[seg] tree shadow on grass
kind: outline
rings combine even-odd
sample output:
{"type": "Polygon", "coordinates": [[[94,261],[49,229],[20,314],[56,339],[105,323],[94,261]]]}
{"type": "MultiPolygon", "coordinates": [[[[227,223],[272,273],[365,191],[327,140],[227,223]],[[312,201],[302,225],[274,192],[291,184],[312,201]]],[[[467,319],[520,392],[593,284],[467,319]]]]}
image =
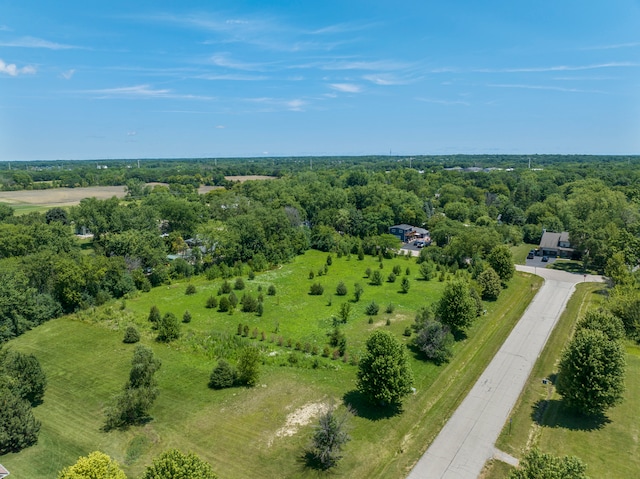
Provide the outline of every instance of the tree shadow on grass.
{"type": "Polygon", "coordinates": [[[556,399],[544,400],[541,399],[534,404],[532,410],[531,417],[534,422],[541,426],[555,428],[562,428],[577,431],[592,431],[601,429],[612,421],[604,414],[600,413],[595,415],[584,415],[577,412],[566,407],[561,400],[556,399]]]}
{"type": "Polygon", "coordinates": [[[353,390],[346,393],[343,397],[344,403],[352,409],[355,415],[372,421],[376,421],[390,418],[398,415],[402,413],[402,408],[401,404],[395,404],[376,406],[372,404],[362,393],[356,390],[353,390]]]}

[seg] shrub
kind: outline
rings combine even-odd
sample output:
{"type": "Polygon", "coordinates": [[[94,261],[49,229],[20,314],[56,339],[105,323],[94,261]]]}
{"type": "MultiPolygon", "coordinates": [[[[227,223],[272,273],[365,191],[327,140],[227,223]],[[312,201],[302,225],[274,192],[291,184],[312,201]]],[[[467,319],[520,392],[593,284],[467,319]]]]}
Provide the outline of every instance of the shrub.
{"type": "Polygon", "coordinates": [[[393,269],[392,270],[393,274],[395,274],[397,276],[401,274],[401,266],[399,265],[394,265],[393,269]]]}
{"type": "Polygon", "coordinates": [[[310,279],[314,279],[315,275],[315,273],[311,270],[309,273],[308,278],[310,279]]]}
{"type": "Polygon", "coordinates": [[[129,344],[137,343],[140,339],[140,335],[137,329],[133,326],[128,326],[125,331],[123,342],[129,344]]]}
{"type": "Polygon", "coordinates": [[[269,285],[269,286],[267,290],[267,294],[270,296],[275,296],[276,294],[276,289],[274,285],[269,285]]]}
{"type": "Polygon", "coordinates": [[[238,381],[242,384],[249,386],[255,386],[259,378],[259,370],[260,354],[259,350],[253,347],[249,347],[244,349],[240,352],[237,369],[238,373],[238,381]]]}
{"type": "Polygon", "coordinates": [[[154,305],[150,308],[150,312],[147,320],[155,325],[157,325],[157,324],[161,318],[161,315],[159,310],[157,306],[154,305]]]}
{"type": "Polygon", "coordinates": [[[257,306],[256,313],[258,316],[262,316],[264,312],[264,309],[263,302],[259,301],[257,306]]]}
{"type": "Polygon", "coordinates": [[[454,342],[454,338],[448,327],[437,321],[433,321],[427,320],[418,331],[415,340],[415,344],[420,351],[425,355],[427,359],[433,360],[437,364],[448,362],[453,355],[452,348],[454,342]]]}
{"type": "Polygon", "coordinates": [[[370,278],[372,273],[372,272],[371,268],[367,268],[365,272],[365,276],[366,278],[370,278]]]}
{"type": "Polygon", "coordinates": [[[326,260],[326,264],[327,266],[331,266],[332,264],[332,256],[330,255],[328,255],[326,260]]]}
{"type": "Polygon", "coordinates": [[[373,285],[381,285],[383,281],[382,280],[382,275],[380,271],[379,270],[375,270],[372,274],[370,279],[370,283],[373,285]]]}
{"type": "Polygon", "coordinates": [[[343,296],[347,294],[347,288],[344,282],[340,281],[336,289],[336,294],[340,296],[343,296]]]}
{"type": "Polygon", "coordinates": [[[239,323],[237,328],[237,332],[236,334],[240,336],[241,334],[242,336],[243,327],[242,323],[239,323]]]}
{"type": "Polygon", "coordinates": [[[232,287],[231,289],[231,284],[227,281],[225,280],[222,285],[221,284],[220,290],[222,294],[227,294],[231,293],[232,287]]]}
{"type": "Polygon", "coordinates": [[[324,290],[323,286],[319,283],[315,283],[311,285],[310,290],[310,295],[322,295],[324,291],[324,290]]]}
{"type": "Polygon", "coordinates": [[[395,308],[394,304],[393,303],[389,303],[386,308],[386,313],[391,314],[394,312],[395,308]]]}
{"type": "Polygon", "coordinates": [[[217,307],[218,305],[218,301],[216,297],[212,295],[207,299],[206,304],[206,308],[211,309],[213,309],[217,307]]]}
{"type": "Polygon", "coordinates": [[[354,298],[355,302],[358,302],[360,299],[363,293],[363,287],[359,284],[361,283],[355,283],[354,286],[354,298]]]}
{"type": "Polygon", "coordinates": [[[255,279],[255,273],[252,268],[251,270],[250,268],[248,275],[248,279],[251,280],[255,279]]]}
{"type": "Polygon", "coordinates": [[[238,299],[234,292],[232,291],[233,292],[229,293],[228,299],[229,301],[230,309],[235,309],[238,303],[238,299]]]}
{"type": "Polygon", "coordinates": [[[403,294],[407,294],[410,288],[410,282],[408,278],[407,277],[403,277],[401,281],[401,291],[403,294]]]}
{"type": "Polygon", "coordinates": [[[365,310],[365,314],[372,316],[377,315],[379,311],[379,306],[375,301],[371,301],[366,307],[365,310]]]}
{"type": "Polygon", "coordinates": [[[329,357],[331,353],[330,347],[325,345],[323,349],[322,356],[325,357],[329,357]]]}
{"type": "Polygon", "coordinates": [[[185,292],[186,295],[191,295],[195,294],[197,290],[195,285],[190,283],[190,284],[187,285],[185,292]]]}
{"type": "Polygon", "coordinates": [[[396,276],[393,272],[388,275],[387,280],[390,283],[394,283],[396,280],[396,276]]]}
{"type": "Polygon", "coordinates": [[[158,333],[157,340],[163,342],[168,342],[172,341],[176,339],[180,336],[180,326],[178,320],[174,314],[168,311],[161,319],[158,325],[158,333]]]}
{"type": "Polygon", "coordinates": [[[225,296],[224,296],[220,299],[219,304],[218,311],[221,312],[228,312],[230,308],[230,306],[229,299],[225,296]]]}
{"type": "Polygon", "coordinates": [[[182,322],[185,323],[190,323],[192,318],[192,317],[191,313],[187,310],[186,310],[183,315],[182,322]]]}
{"type": "Polygon", "coordinates": [[[237,370],[223,359],[221,359],[211,373],[208,386],[213,389],[220,389],[232,387],[238,378],[237,370]]]}
{"type": "Polygon", "coordinates": [[[242,312],[256,312],[260,303],[250,294],[244,293],[240,302],[242,306],[242,312]]]}
{"type": "Polygon", "coordinates": [[[245,284],[242,278],[238,277],[235,281],[234,285],[234,289],[237,290],[244,290],[245,286],[245,284]]]}

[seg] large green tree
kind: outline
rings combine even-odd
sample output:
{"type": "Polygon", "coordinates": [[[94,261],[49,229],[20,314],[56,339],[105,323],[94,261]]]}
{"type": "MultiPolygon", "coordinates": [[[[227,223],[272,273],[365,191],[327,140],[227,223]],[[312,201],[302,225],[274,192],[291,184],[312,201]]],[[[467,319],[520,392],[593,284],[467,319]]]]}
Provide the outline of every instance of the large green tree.
{"type": "Polygon", "coordinates": [[[558,457],[548,453],[544,453],[534,448],[525,455],[518,468],[514,470],[509,474],[508,479],[588,479],[585,473],[586,469],[586,465],[577,457],[571,456],[558,457]]]}
{"type": "Polygon", "coordinates": [[[0,351],[0,376],[4,370],[7,380],[7,384],[10,390],[22,399],[26,400],[32,405],[36,405],[42,402],[47,383],[46,375],[42,369],[38,360],[33,354],[27,354],[12,351],[4,352],[0,351]]]}
{"type": "Polygon", "coordinates": [[[170,449],[154,459],[152,465],[148,466],[140,479],[217,479],[217,475],[213,471],[211,465],[201,459],[194,453],[185,454],[176,449],[170,449]]]}
{"type": "Polygon", "coordinates": [[[142,345],[137,345],[134,352],[129,378],[122,392],[114,398],[113,403],[106,411],[106,419],[104,428],[108,430],[125,427],[143,422],[149,418],[149,411],[158,394],[157,382],[154,376],[161,365],[160,360],[154,357],[152,350],[142,345]]]}
{"type": "MultiPolygon", "coordinates": [[[[3,385],[0,388],[0,455],[13,452],[17,452],[36,443],[38,439],[38,435],[40,428],[40,422],[35,419],[31,406],[28,401],[21,398],[15,394],[8,388],[3,385]]],[[[0,382],[7,381],[0,372],[0,382]]]]}
{"type": "Polygon", "coordinates": [[[490,252],[487,258],[488,263],[499,276],[502,282],[505,283],[509,281],[513,276],[515,272],[514,260],[511,251],[507,245],[500,245],[493,248],[490,252]]]}
{"type": "Polygon", "coordinates": [[[447,283],[443,294],[436,307],[436,314],[441,323],[448,326],[454,334],[458,334],[462,333],[469,327],[476,316],[477,308],[476,303],[472,296],[469,285],[466,281],[457,279],[447,283]]]}
{"type": "Polygon", "coordinates": [[[623,399],[624,385],[624,377],[626,362],[624,348],[620,341],[614,341],[601,331],[584,328],[578,331],[563,353],[560,361],[557,385],[557,389],[568,406],[585,415],[594,415],[603,413],[606,409],[619,403],[623,399]]]}
{"type": "Polygon", "coordinates": [[[76,463],[71,466],[65,468],[58,473],[57,479],[127,479],[126,475],[120,468],[117,462],[102,452],[96,451],[85,457],[80,457],[76,463]]]}
{"type": "Polygon", "coordinates": [[[360,361],[357,376],[357,389],[375,405],[400,405],[404,397],[410,393],[413,385],[413,374],[409,363],[405,346],[394,336],[390,332],[378,330],[372,333],[366,343],[366,349],[360,361]]]}

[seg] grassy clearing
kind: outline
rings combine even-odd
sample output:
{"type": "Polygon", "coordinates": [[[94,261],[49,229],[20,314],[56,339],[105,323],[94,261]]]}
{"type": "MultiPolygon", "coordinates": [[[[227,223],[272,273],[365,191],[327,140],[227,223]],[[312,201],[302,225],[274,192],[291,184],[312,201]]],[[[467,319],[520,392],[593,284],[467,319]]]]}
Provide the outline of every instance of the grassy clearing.
{"type": "Polygon", "coordinates": [[[412,322],[416,307],[435,301],[445,284],[416,280],[417,264],[404,258],[385,260],[383,271],[388,274],[395,263],[411,269],[412,286],[408,295],[399,293],[399,281],[370,287],[362,277],[366,267],[378,267],[376,260],[368,257],[363,261],[334,257],[328,275],[308,280],[308,271],[323,266],[327,255],[312,251],[288,265],[244,282],[256,293],[258,285],[276,285],[277,296],[265,296],[265,315],[261,318],[249,313],[222,313],[204,308],[206,298],[217,291],[220,283],[195,279],[197,294],[185,296],[186,282],[178,282],[128,300],[123,310],[119,301],[76,316],[51,321],[9,343],[12,348],[37,354],[50,381],[44,403],[35,410],[43,424],[39,444],[18,454],[4,456],[2,463],[19,477],[49,478],[79,457],[99,448],[119,461],[131,478],[139,474],[155,455],[170,447],[193,451],[210,462],[222,478],[316,476],[300,459],[316,417],[307,417],[309,423],[286,426],[291,414],[311,410],[313,404],[345,401],[356,407],[358,414],[351,422],[352,440],[336,473],[348,478],[402,477],[414,464],[465,395],[517,321],[539,285],[536,278],[519,273],[498,301],[487,305],[487,315],[477,320],[469,332],[469,339],[456,344],[453,362],[439,368],[412,355],[417,393],[406,400],[402,415],[388,415],[366,406],[355,390],[356,365],[318,357],[319,368],[307,367],[312,359],[269,340],[277,322],[280,335],[298,341],[315,341],[324,345],[331,320],[343,300],[334,295],[328,307],[328,295],[342,279],[350,290],[346,298],[352,298],[352,283],[359,280],[365,289],[362,301],[353,304],[354,312],[346,328],[350,354],[357,355],[366,336],[374,328],[389,328],[406,342],[401,333],[412,322]],[[143,333],[143,343],[150,345],[164,364],[158,373],[160,395],[152,410],[154,421],[127,431],[101,432],[104,407],[126,382],[133,346],[121,343],[123,327],[130,323],[138,324],[143,333]],[[257,388],[237,388],[214,392],[205,386],[222,344],[233,351],[238,322],[269,331],[268,340],[255,342],[277,356],[268,356],[257,388]],[[193,315],[192,322],[183,326],[183,338],[169,346],[156,343],[146,318],[151,304],[181,316],[187,307],[193,315]],[[373,298],[381,305],[381,312],[371,325],[361,310],[373,298]],[[311,283],[317,281],[325,283],[325,293],[321,298],[306,294],[311,283]],[[397,305],[393,314],[382,313],[389,301],[397,305]],[[301,360],[294,368],[286,358],[297,354],[301,360]]]}
{"type": "Polygon", "coordinates": [[[531,249],[535,249],[539,246],[536,244],[528,244],[524,243],[517,246],[513,246],[510,248],[515,262],[517,264],[522,264],[522,265],[526,264],[526,258],[531,249]]]}
{"type": "MultiPolygon", "coordinates": [[[[639,443],[640,423],[637,414],[640,391],[640,347],[628,344],[626,384],[627,388],[624,403],[608,411],[604,421],[590,420],[577,417],[562,407],[561,399],[551,383],[543,384],[543,380],[555,374],[559,356],[572,332],[576,319],[589,308],[598,305],[602,300],[603,285],[579,284],[576,291],[536,365],[514,411],[511,434],[506,426],[497,442],[497,447],[517,457],[521,457],[527,448],[536,445],[543,450],[559,455],[574,455],[580,457],[588,466],[587,474],[591,477],[624,478],[637,477],[640,472],[639,443]]],[[[509,468],[490,467],[486,479],[497,479],[506,477],[509,468]]]]}

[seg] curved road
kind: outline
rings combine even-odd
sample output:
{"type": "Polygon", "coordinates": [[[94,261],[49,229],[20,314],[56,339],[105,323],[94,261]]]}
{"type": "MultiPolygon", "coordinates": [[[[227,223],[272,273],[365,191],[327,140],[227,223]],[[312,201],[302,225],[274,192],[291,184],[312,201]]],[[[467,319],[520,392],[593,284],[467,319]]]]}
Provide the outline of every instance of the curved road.
{"type": "Polygon", "coordinates": [[[494,444],[521,392],[535,363],[575,288],[575,284],[583,281],[602,282],[602,276],[588,275],[584,276],[548,269],[516,265],[517,270],[531,273],[543,277],[545,281],[517,324],[471,390],[409,475],[407,479],[476,479],[480,474],[486,461],[497,453],[494,444]]]}

